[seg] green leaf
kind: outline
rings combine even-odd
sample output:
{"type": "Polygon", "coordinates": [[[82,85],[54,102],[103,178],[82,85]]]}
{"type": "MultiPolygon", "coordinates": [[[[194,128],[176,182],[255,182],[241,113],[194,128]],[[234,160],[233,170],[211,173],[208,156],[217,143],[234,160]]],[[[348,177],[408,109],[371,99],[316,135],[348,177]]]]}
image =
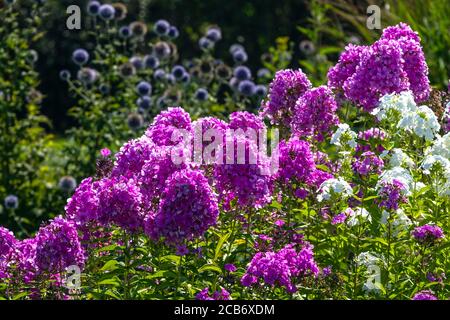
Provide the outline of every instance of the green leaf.
{"type": "Polygon", "coordinates": [[[112,278],[110,279],[106,279],[98,282],[97,284],[100,285],[111,285],[116,286],[116,287],[121,285],[120,281],[116,278],[112,278]]]}
{"type": "Polygon", "coordinates": [[[211,271],[215,272],[222,273],[222,269],[218,266],[214,264],[206,264],[199,269],[198,270],[199,273],[202,273],[206,271],[211,271]]]}
{"type": "Polygon", "coordinates": [[[215,250],[214,260],[215,262],[218,258],[220,254],[221,248],[222,250],[223,245],[228,239],[231,235],[231,232],[230,232],[226,234],[222,236],[221,236],[219,240],[215,250]]]}
{"type": "Polygon", "coordinates": [[[119,264],[119,262],[115,260],[109,260],[109,261],[104,264],[104,266],[99,270],[102,271],[113,271],[119,268],[117,265],[119,264]]]}

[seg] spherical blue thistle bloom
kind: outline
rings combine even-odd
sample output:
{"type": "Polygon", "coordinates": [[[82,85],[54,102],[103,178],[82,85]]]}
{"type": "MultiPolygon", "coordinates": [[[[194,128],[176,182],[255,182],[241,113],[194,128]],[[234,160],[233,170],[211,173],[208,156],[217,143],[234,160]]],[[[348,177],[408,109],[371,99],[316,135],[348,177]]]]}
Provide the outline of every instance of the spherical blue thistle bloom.
{"type": "Polygon", "coordinates": [[[200,48],[204,50],[208,50],[214,47],[214,42],[205,37],[201,37],[203,38],[200,38],[199,43],[200,48]]]}
{"type": "Polygon", "coordinates": [[[168,35],[171,39],[175,39],[178,38],[179,34],[179,33],[178,29],[174,26],[172,26],[169,28],[168,35]]]}
{"type": "Polygon", "coordinates": [[[164,41],[159,41],[161,42],[156,43],[154,47],[154,52],[159,59],[166,59],[170,57],[171,53],[171,48],[168,43],[164,41]]]}
{"type": "Polygon", "coordinates": [[[229,86],[234,90],[238,90],[238,87],[240,82],[236,77],[232,77],[229,81],[229,86]]]}
{"type": "Polygon", "coordinates": [[[100,17],[104,20],[110,20],[114,19],[115,15],[115,9],[112,5],[106,4],[102,4],[104,5],[101,5],[98,12],[100,17]]]}
{"type": "Polygon", "coordinates": [[[64,81],[68,81],[71,77],[71,75],[69,71],[65,69],[63,70],[61,70],[59,74],[60,79],[64,81]]]}
{"type": "Polygon", "coordinates": [[[177,80],[181,78],[184,74],[186,71],[184,67],[180,65],[177,65],[172,68],[172,74],[177,80]]]}
{"type": "Polygon", "coordinates": [[[139,98],[138,98],[137,102],[137,106],[141,109],[146,110],[150,109],[150,108],[152,105],[152,101],[150,97],[148,96],[143,96],[139,98]]]}
{"type": "Polygon", "coordinates": [[[77,185],[76,179],[71,176],[65,176],[61,178],[58,184],[59,188],[63,191],[66,192],[70,192],[74,191],[77,185]]]}
{"type": "Polygon", "coordinates": [[[8,195],[4,200],[5,207],[8,209],[17,209],[19,204],[19,201],[17,196],[13,195],[8,195]]]}
{"type": "Polygon", "coordinates": [[[240,81],[247,80],[251,79],[251,72],[249,68],[245,66],[239,66],[235,68],[233,73],[234,77],[238,79],[240,81]]]}
{"type": "Polygon", "coordinates": [[[189,73],[185,72],[181,78],[181,80],[180,81],[185,84],[186,84],[190,83],[191,79],[191,77],[189,73]]]}
{"type": "Polygon", "coordinates": [[[151,84],[145,81],[140,81],[136,87],[136,89],[137,91],[140,96],[147,96],[151,95],[152,89],[152,88],[151,84]]]}
{"type": "Polygon", "coordinates": [[[87,10],[88,14],[92,16],[96,16],[98,15],[101,4],[97,1],[90,1],[87,6],[87,10]]]}
{"type": "Polygon", "coordinates": [[[132,36],[132,32],[130,27],[128,26],[122,26],[119,30],[119,36],[124,39],[130,38],[132,36]]]}
{"type": "Polygon", "coordinates": [[[213,28],[209,28],[206,33],[206,38],[207,38],[213,42],[217,42],[222,39],[222,38],[221,30],[220,29],[216,27],[211,27],[213,28]]]}
{"type": "Polygon", "coordinates": [[[99,87],[99,91],[104,95],[105,95],[109,94],[110,90],[110,87],[106,84],[101,84],[99,87]]]}
{"type": "Polygon", "coordinates": [[[144,61],[145,67],[149,68],[154,69],[158,68],[160,64],[159,60],[157,57],[150,55],[148,55],[144,57],[144,61]]]}
{"type": "Polygon", "coordinates": [[[248,60],[248,56],[247,53],[243,50],[238,50],[233,53],[233,60],[237,63],[244,63],[248,60]]]}
{"type": "Polygon", "coordinates": [[[155,23],[154,28],[155,33],[159,35],[159,36],[163,36],[168,34],[170,27],[170,25],[168,21],[162,19],[160,20],[159,20],[155,23]]]}
{"type": "Polygon", "coordinates": [[[166,74],[166,79],[167,83],[171,84],[175,84],[176,83],[176,79],[174,75],[172,74],[166,74]]]}
{"type": "Polygon", "coordinates": [[[88,52],[84,49],[78,49],[73,52],[72,57],[73,62],[80,66],[85,64],[88,62],[89,58],[90,57],[88,52]]]}
{"type": "Polygon", "coordinates": [[[162,69],[157,69],[154,73],[153,75],[154,79],[160,81],[164,79],[166,74],[165,75],[165,71],[162,69]]]}
{"type": "Polygon", "coordinates": [[[140,70],[144,68],[144,63],[142,59],[143,58],[137,57],[135,56],[130,59],[130,63],[138,70],[140,70]]]}
{"type": "Polygon", "coordinates": [[[252,81],[248,80],[244,80],[239,83],[238,89],[240,93],[244,95],[249,96],[253,95],[255,92],[255,85],[252,81]]]}
{"type": "Polygon", "coordinates": [[[229,49],[229,52],[232,56],[235,52],[240,51],[245,51],[245,48],[240,44],[235,44],[231,45],[229,49]]]}
{"type": "Polygon", "coordinates": [[[265,68],[262,68],[257,71],[257,77],[260,78],[268,78],[272,75],[271,74],[269,70],[265,68]]]}
{"type": "Polygon", "coordinates": [[[95,82],[98,78],[99,75],[97,71],[91,68],[83,68],[79,70],[77,74],[77,79],[83,83],[86,84],[91,84],[95,82]]]}
{"type": "Polygon", "coordinates": [[[266,86],[262,85],[257,85],[255,88],[255,92],[254,90],[255,95],[259,96],[260,97],[265,97],[267,93],[267,89],[266,86]]]}
{"type": "Polygon", "coordinates": [[[130,113],[127,119],[127,123],[130,129],[134,131],[139,129],[143,126],[144,120],[141,114],[137,113],[130,113]]]}
{"type": "Polygon", "coordinates": [[[203,88],[199,88],[196,92],[195,95],[195,99],[199,100],[200,101],[206,101],[208,98],[209,94],[207,90],[203,88]]]}

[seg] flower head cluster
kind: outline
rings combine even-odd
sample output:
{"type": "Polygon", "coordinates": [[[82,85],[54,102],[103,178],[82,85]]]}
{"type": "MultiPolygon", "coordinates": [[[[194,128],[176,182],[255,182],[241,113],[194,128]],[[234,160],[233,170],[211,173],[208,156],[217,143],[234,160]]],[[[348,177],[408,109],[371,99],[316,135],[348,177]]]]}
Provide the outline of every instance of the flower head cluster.
{"type": "Polygon", "coordinates": [[[342,148],[346,148],[355,149],[357,145],[355,139],[357,138],[357,134],[353,131],[350,128],[348,124],[344,123],[343,124],[339,124],[337,129],[333,134],[330,141],[331,144],[336,145],[342,148]]]}
{"type": "Polygon", "coordinates": [[[413,133],[417,136],[425,139],[428,141],[432,141],[440,129],[440,125],[436,115],[429,107],[425,106],[420,106],[413,112],[408,113],[403,115],[402,119],[397,123],[398,127],[409,132],[413,133]]]}
{"type": "Polygon", "coordinates": [[[353,171],[362,176],[366,176],[376,174],[380,174],[384,166],[383,160],[374,153],[370,151],[366,151],[360,156],[356,158],[352,164],[353,171]]]}
{"type": "Polygon", "coordinates": [[[352,188],[343,178],[339,177],[340,178],[335,178],[329,179],[325,181],[320,185],[319,192],[317,198],[319,202],[331,200],[333,197],[338,196],[343,199],[345,199],[353,195],[353,191],[352,188]]]}
{"type": "Polygon", "coordinates": [[[207,229],[216,223],[218,216],[218,206],[216,197],[202,172],[195,170],[186,169],[175,172],[166,182],[166,187],[161,196],[161,202],[158,210],[155,216],[147,219],[145,227],[146,233],[154,239],[158,239],[163,237],[166,242],[175,244],[198,237],[202,236],[207,229]]]}
{"type": "Polygon", "coordinates": [[[337,104],[331,90],[325,86],[320,86],[320,87],[308,90],[305,94],[298,99],[294,108],[294,115],[291,124],[292,131],[302,137],[313,137],[318,141],[322,141],[324,137],[329,135],[332,127],[338,124],[338,119],[336,114],[337,104]]]}
{"type": "Polygon", "coordinates": [[[222,287],[220,291],[215,291],[211,296],[209,292],[209,288],[205,288],[197,294],[196,297],[197,300],[231,300],[231,296],[229,292],[223,288],[222,287]]]}
{"type": "Polygon", "coordinates": [[[293,137],[287,141],[281,141],[279,145],[279,169],[277,175],[277,179],[279,179],[281,183],[286,184],[296,182],[305,182],[309,179],[311,174],[316,170],[313,153],[312,153],[308,142],[301,140],[296,137],[293,137]]]}
{"type": "Polygon", "coordinates": [[[385,29],[381,38],[369,47],[349,45],[341,56],[337,65],[329,70],[328,76],[330,88],[338,89],[342,88],[347,99],[362,106],[367,112],[372,110],[378,105],[378,99],[387,94],[396,93],[407,90],[411,90],[417,103],[428,99],[430,92],[430,87],[428,77],[428,70],[418,34],[403,22],[398,25],[385,29]]]}
{"type": "Polygon", "coordinates": [[[263,109],[262,114],[270,119],[273,124],[281,125],[289,127],[291,121],[294,114],[294,108],[298,98],[311,88],[311,84],[305,74],[300,70],[292,70],[288,69],[286,70],[278,71],[275,76],[275,77],[270,86],[268,100],[262,105],[263,109]]]}
{"type": "Polygon", "coordinates": [[[412,299],[413,300],[438,300],[438,299],[431,290],[423,290],[418,292],[417,292],[412,299]]]}
{"type": "Polygon", "coordinates": [[[412,235],[419,243],[426,244],[432,244],[438,241],[443,238],[444,238],[444,234],[441,228],[435,225],[429,224],[428,224],[421,226],[417,227],[412,231],[412,235]]]}
{"type": "Polygon", "coordinates": [[[407,203],[407,198],[405,195],[405,186],[400,180],[394,179],[390,182],[384,182],[381,186],[379,190],[379,194],[380,198],[379,206],[385,208],[389,210],[397,210],[400,203],[407,203]]]}
{"type": "Polygon", "coordinates": [[[112,176],[118,177],[122,176],[131,178],[135,176],[139,173],[144,165],[145,161],[150,158],[156,146],[149,137],[145,136],[145,135],[137,139],[132,140],[124,144],[116,155],[115,165],[112,172],[112,176]]]}
{"type": "Polygon", "coordinates": [[[358,138],[359,142],[356,148],[356,153],[359,154],[368,151],[372,151],[377,153],[381,153],[385,150],[381,143],[386,139],[387,135],[382,129],[374,127],[358,133],[358,138]]]}
{"type": "Polygon", "coordinates": [[[68,266],[75,265],[79,267],[83,267],[86,258],[85,253],[81,246],[78,236],[77,229],[73,223],[60,217],[55,217],[50,223],[39,230],[35,238],[36,244],[36,265],[40,271],[54,273],[63,272],[68,266]]]}
{"type": "Polygon", "coordinates": [[[186,130],[187,133],[192,133],[192,127],[190,115],[180,107],[170,108],[166,111],[161,112],[154,120],[152,124],[146,132],[146,135],[156,144],[160,146],[177,145],[182,137],[174,135],[174,133],[177,129],[182,130],[180,129],[186,130]]]}
{"type": "Polygon", "coordinates": [[[0,279],[4,278],[9,277],[8,270],[9,263],[16,247],[18,242],[13,233],[4,227],[0,227],[0,279]]]}
{"type": "Polygon", "coordinates": [[[261,207],[270,202],[272,198],[273,184],[273,176],[271,173],[271,160],[259,151],[255,142],[244,137],[236,136],[230,144],[227,140],[226,155],[226,159],[223,164],[217,164],[214,169],[214,174],[215,184],[221,199],[227,208],[231,201],[236,199],[239,206],[248,208],[251,207],[261,207]]]}
{"type": "Polygon", "coordinates": [[[277,252],[260,252],[255,255],[250,263],[244,276],[242,277],[241,282],[243,285],[248,287],[259,283],[259,281],[263,281],[265,285],[275,286],[276,285],[284,287],[290,293],[296,292],[295,280],[299,279],[299,277],[314,276],[319,273],[319,269],[314,260],[313,246],[305,244],[298,253],[292,245],[288,245],[277,252]]]}
{"type": "Polygon", "coordinates": [[[239,112],[234,112],[230,114],[229,119],[230,119],[229,124],[229,128],[235,130],[241,129],[245,132],[249,129],[253,129],[257,133],[262,130],[267,129],[264,123],[260,117],[248,112],[244,111],[237,111],[239,112]]]}

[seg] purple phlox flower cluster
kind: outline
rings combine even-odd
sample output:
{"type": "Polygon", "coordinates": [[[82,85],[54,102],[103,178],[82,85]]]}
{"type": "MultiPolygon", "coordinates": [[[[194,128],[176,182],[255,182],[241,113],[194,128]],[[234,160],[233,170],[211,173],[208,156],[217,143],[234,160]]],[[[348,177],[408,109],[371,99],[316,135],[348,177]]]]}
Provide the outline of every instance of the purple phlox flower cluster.
{"type": "Polygon", "coordinates": [[[325,171],[319,169],[315,169],[310,175],[307,180],[307,184],[317,189],[327,180],[334,178],[335,177],[331,174],[325,171]]]}
{"type": "Polygon", "coordinates": [[[347,79],[351,77],[355,72],[360,62],[362,52],[367,49],[367,47],[350,44],[345,47],[344,51],[341,55],[338,62],[335,66],[330,68],[328,72],[328,86],[333,89],[341,89],[347,79]]]}
{"type": "Polygon", "coordinates": [[[235,130],[242,129],[245,133],[249,128],[254,130],[258,134],[261,130],[265,130],[266,127],[261,117],[246,111],[238,111],[230,114],[229,119],[229,128],[235,130]]]}
{"type": "MultiPolygon", "coordinates": [[[[212,117],[205,117],[197,120],[193,122],[192,126],[194,130],[195,137],[194,142],[197,140],[202,141],[201,150],[202,159],[202,164],[209,164],[216,163],[216,158],[224,155],[216,154],[216,149],[212,150],[211,154],[207,154],[208,149],[204,149],[214,142],[215,143],[217,142],[216,139],[221,139],[221,141],[224,145],[226,142],[226,134],[229,127],[227,123],[219,119],[212,117]]],[[[194,144],[194,159],[197,159],[198,155],[195,154],[195,152],[200,146],[194,144]]]]}
{"type": "Polygon", "coordinates": [[[277,173],[277,178],[282,184],[291,186],[293,182],[306,182],[312,173],[316,168],[314,161],[314,156],[311,150],[309,143],[294,136],[287,141],[281,141],[279,145],[279,169],[277,173]]]}
{"type": "Polygon", "coordinates": [[[428,224],[421,226],[417,227],[412,231],[412,235],[418,242],[423,243],[433,243],[443,238],[444,238],[444,234],[441,228],[435,225],[429,224],[428,224]]]}
{"type": "Polygon", "coordinates": [[[376,174],[381,174],[384,164],[383,160],[374,153],[370,151],[366,151],[360,156],[355,158],[352,164],[352,168],[354,172],[362,176],[366,176],[376,174]]]}
{"type": "Polygon", "coordinates": [[[371,111],[377,104],[380,97],[386,94],[397,93],[410,89],[414,94],[416,102],[422,102],[428,99],[430,92],[430,86],[428,78],[428,70],[418,34],[411,29],[408,25],[402,23],[385,29],[380,39],[370,46],[360,46],[348,45],[341,56],[337,65],[331,68],[328,74],[329,86],[338,90],[342,88],[347,99],[362,106],[367,111],[371,111]]]}
{"type": "Polygon", "coordinates": [[[233,164],[227,163],[226,158],[223,163],[215,166],[213,176],[214,174],[215,184],[221,200],[224,204],[225,208],[228,208],[232,200],[236,199],[238,206],[250,208],[254,207],[258,208],[262,207],[271,201],[272,197],[274,180],[271,171],[271,159],[259,151],[257,146],[254,141],[238,136],[233,139],[234,145],[234,150],[227,149],[224,153],[228,158],[229,154],[234,156],[233,164]],[[239,149],[245,150],[245,152],[239,152],[239,149]]]}
{"type": "Polygon", "coordinates": [[[406,72],[403,67],[404,61],[402,57],[402,50],[398,42],[394,40],[385,40],[384,39],[376,42],[361,54],[361,61],[355,72],[350,78],[346,80],[343,86],[346,98],[353,102],[362,106],[367,111],[371,111],[377,104],[380,97],[386,94],[402,92],[409,89],[409,83],[406,72]]]}
{"type": "Polygon", "coordinates": [[[284,287],[288,292],[292,293],[296,292],[295,280],[302,277],[309,276],[315,276],[319,274],[319,269],[314,260],[313,246],[306,244],[297,252],[293,245],[288,245],[277,252],[270,251],[268,252],[260,252],[255,255],[249,265],[246,272],[241,280],[242,285],[248,287],[259,283],[260,279],[267,285],[273,286],[278,285],[284,287]]]}
{"type": "Polygon", "coordinates": [[[192,134],[192,125],[190,115],[183,109],[179,107],[174,107],[160,113],[154,120],[151,126],[147,129],[146,134],[156,145],[162,146],[177,145],[180,141],[184,138],[180,136],[173,136],[174,132],[178,129],[184,130],[188,133],[192,134]]]}
{"type": "Polygon", "coordinates": [[[63,272],[68,266],[75,265],[83,269],[86,257],[85,253],[80,243],[77,230],[74,223],[61,217],[55,217],[48,225],[41,227],[35,237],[36,249],[36,265],[39,271],[54,273],[63,272]]]}
{"type": "Polygon", "coordinates": [[[95,181],[90,177],[83,180],[76,190],[73,196],[69,199],[65,208],[67,218],[75,222],[77,226],[83,226],[90,222],[96,221],[98,217],[98,189],[99,183],[95,181]]]}
{"type": "Polygon", "coordinates": [[[270,85],[268,99],[262,104],[262,115],[267,117],[271,120],[272,124],[282,125],[289,128],[294,112],[294,108],[298,98],[311,88],[311,83],[301,69],[295,70],[288,69],[286,70],[282,70],[277,72],[274,79],[270,85]]]}
{"type": "Polygon", "coordinates": [[[231,296],[229,292],[223,288],[220,289],[222,290],[216,291],[211,296],[209,292],[209,288],[204,288],[203,290],[199,292],[196,296],[196,300],[231,300],[231,296]]]}
{"type": "Polygon", "coordinates": [[[333,217],[331,223],[333,225],[344,223],[348,217],[346,213],[343,212],[338,214],[334,216],[333,217]]]}
{"type": "Polygon", "coordinates": [[[207,180],[201,171],[186,169],[174,173],[166,182],[166,187],[161,196],[161,200],[159,208],[155,216],[146,220],[145,231],[152,238],[157,240],[162,237],[167,243],[178,244],[188,240],[202,236],[207,230],[211,226],[216,224],[219,212],[217,200],[207,180]]]}
{"type": "Polygon", "coordinates": [[[187,152],[186,150],[170,146],[164,146],[160,147],[156,147],[148,160],[147,159],[140,173],[139,179],[141,191],[144,197],[143,200],[147,207],[152,207],[152,206],[157,198],[163,191],[165,187],[167,179],[175,172],[189,167],[190,163],[190,158],[185,157],[187,152]],[[173,157],[179,154],[179,160],[175,162],[173,157]]]}
{"type": "Polygon", "coordinates": [[[438,300],[438,299],[431,290],[423,290],[418,292],[417,292],[412,299],[413,300],[438,300]]]}
{"type": "Polygon", "coordinates": [[[124,144],[116,155],[116,159],[113,171],[112,172],[112,176],[118,177],[122,176],[127,177],[132,177],[139,174],[146,160],[150,158],[156,146],[155,145],[150,138],[145,135],[137,139],[132,140],[124,144]]]}
{"type": "Polygon", "coordinates": [[[8,271],[9,264],[18,242],[13,233],[4,227],[0,227],[0,279],[9,277],[8,271]]]}
{"type": "Polygon", "coordinates": [[[139,188],[133,180],[129,180],[125,178],[107,178],[100,181],[98,192],[98,219],[100,223],[107,226],[113,224],[123,228],[131,232],[139,231],[143,226],[145,214],[141,207],[142,201],[142,195],[139,188]]]}
{"type": "Polygon", "coordinates": [[[381,154],[385,149],[380,143],[385,140],[387,135],[382,129],[376,128],[374,127],[358,133],[358,138],[359,142],[356,148],[356,153],[359,154],[369,151],[371,151],[381,154]]]}
{"type": "Polygon", "coordinates": [[[313,137],[318,141],[322,141],[324,137],[330,134],[333,126],[338,124],[339,122],[336,112],[338,107],[332,91],[327,86],[321,86],[319,87],[308,90],[304,95],[299,98],[295,105],[293,118],[291,124],[292,131],[302,137],[313,137]]]}
{"type": "Polygon", "coordinates": [[[106,157],[105,158],[110,156],[111,154],[111,153],[110,149],[106,148],[102,148],[104,149],[101,149],[100,153],[102,157],[106,157]]]}
{"type": "Polygon", "coordinates": [[[225,270],[231,273],[235,272],[237,269],[235,265],[233,264],[225,264],[224,267],[225,270]]]}
{"type": "Polygon", "coordinates": [[[380,198],[379,207],[385,208],[388,210],[394,210],[394,211],[398,209],[400,203],[407,203],[407,198],[404,194],[405,187],[402,182],[396,179],[393,179],[392,182],[384,182],[378,194],[380,198]]]}

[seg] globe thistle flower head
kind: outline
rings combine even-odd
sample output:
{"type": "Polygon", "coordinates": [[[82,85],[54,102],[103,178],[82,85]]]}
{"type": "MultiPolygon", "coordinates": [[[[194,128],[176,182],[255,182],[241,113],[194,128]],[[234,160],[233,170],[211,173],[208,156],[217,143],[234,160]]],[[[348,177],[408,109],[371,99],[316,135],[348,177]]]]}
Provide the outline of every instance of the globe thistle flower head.
{"type": "Polygon", "coordinates": [[[213,48],[214,48],[214,42],[209,39],[205,37],[201,37],[198,42],[200,49],[207,51],[213,48]]]}
{"type": "Polygon", "coordinates": [[[132,76],[136,74],[136,69],[132,63],[128,62],[123,64],[119,67],[119,73],[123,78],[127,78],[132,76]]]}
{"type": "Polygon", "coordinates": [[[96,1],[89,1],[87,5],[87,11],[89,15],[93,16],[97,16],[99,14],[99,10],[101,5],[100,2],[96,1]]]}
{"type": "Polygon", "coordinates": [[[180,81],[184,84],[189,84],[191,80],[191,77],[189,73],[185,72],[181,78],[180,81]]]}
{"type": "Polygon", "coordinates": [[[222,63],[223,64],[218,64],[215,69],[215,71],[216,77],[222,80],[228,80],[232,75],[231,69],[226,65],[222,63]]]}
{"type": "Polygon", "coordinates": [[[269,70],[265,68],[260,68],[262,69],[258,69],[257,73],[257,77],[261,79],[265,79],[269,78],[271,74],[269,70]]]}
{"type": "Polygon", "coordinates": [[[71,176],[65,176],[61,178],[58,184],[59,188],[63,191],[66,192],[70,192],[74,191],[77,185],[75,178],[74,178],[71,176]]]}
{"type": "Polygon", "coordinates": [[[4,198],[4,202],[5,208],[10,209],[17,209],[19,205],[19,200],[17,196],[13,195],[9,195],[4,198]]]}
{"type": "Polygon", "coordinates": [[[179,80],[183,76],[186,71],[184,67],[180,65],[177,65],[172,68],[172,72],[171,72],[174,77],[179,80]]]}
{"type": "Polygon", "coordinates": [[[152,55],[146,55],[144,58],[144,63],[147,68],[155,69],[159,67],[160,63],[158,58],[152,55]]]}
{"type": "Polygon", "coordinates": [[[232,55],[236,52],[240,50],[243,51],[245,51],[245,48],[240,44],[236,43],[232,45],[231,45],[229,49],[229,53],[232,55]]]}
{"type": "Polygon", "coordinates": [[[152,88],[151,84],[145,81],[142,81],[137,84],[136,89],[137,93],[141,96],[147,96],[151,95],[152,91],[152,88]]]}
{"type": "Polygon", "coordinates": [[[86,50],[82,49],[78,49],[73,52],[72,57],[73,62],[80,66],[81,66],[87,63],[89,59],[89,54],[86,50]]]}
{"type": "Polygon", "coordinates": [[[99,75],[97,71],[91,68],[83,68],[79,70],[77,74],[77,79],[85,85],[89,85],[94,83],[98,78],[99,75]]]}
{"type": "Polygon", "coordinates": [[[238,79],[240,81],[246,80],[250,80],[252,76],[251,72],[249,68],[245,66],[239,66],[235,68],[233,72],[234,77],[238,79]]]}
{"type": "Polygon", "coordinates": [[[170,57],[171,53],[171,49],[167,42],[161,41],[159,42],[157,42],[154,47],[154,52],[157,58],[158,57],[160,59],[166,59],[170,57]]]}
{"type": "Polygon", "coordinates": [[[100,17],[102,19],[106,21],[113,20],[115,17],[115,9],[112,5],[108,4],[102,4],[99,9],[98,14],[100,17]]]}
{"type": "Polygon", "coordinates": [[[112,5],[115,11],[114,19],[118,20],[119,21],[123,20],[127,17],[128,11],[128,10],[125,4],[121,3],[114,3],[112,5]]]}
{"type": "Polygon", "coordinates": [[[108,95],[110,93],[110,89],[109,85],[105,84],[100,84],[99,89],[100,93],[104,95],[108,95]]]}
{"type": "Polygon", "coordinates": [[[127,120],[127,124],[130,129],[134,131],[136,131],[143,127],[144,121],[144,120],[141,114],[137,113],[130,113],[128,116],[127,120]]]}
{"type": "Polygon", "coordinates": [[[132,31],[130,27],[128,26],[122,26],[119,30],[119,36],[124,39],[127,39],[131,37],[132,35],[132,31]]]}
{"type": "Polygon", "coordinates": [[[255,88],[254,92],[258,97],[262,98],[266,97],[267,93],[267,87],[264,85],[256,85],[255,88]]]}
{"type": "Polygon", "coordinates": [[[133,56],[135,57],[131,57],[131,59],[129,61],[134,67],[136,70],[140,70],[144,69],[144,62],[142,58],[138,56],[133,56]]]}
{"type": "Polygon", "coordinates": [[[133,36],[140,38],[142,38],[147,34],[148,30],[147,25],[143,22],[137,21],[130,23],[130,28],[133,36]]]}
{"type": "Polygon", "coordinates": [[[170,29],[170,25],[169,22],[163,19],[159,20],[154,24],[154,25],[153,29],[156,34],[160,36],[164,36],[168,34],[170,29]]]}
{"type": "Polygon", "coordinates": [[[211,41],[215,43],[221,40],[222,38],[222,34],[220,28],[216,27],[212,27],[208,29],[206,33],[206,38],[207,38],[211,41]]]}
{"type": "Polygon", "coordinates": [[[248,80],[244,80],[240,82],[238,86],[238,91],[245,96],[250,96],[254,95],[255,91],[255,85],[253,81],[248,80]]]}
{"type": "Polygon", "coordinates": [[[139,98],[138,98],[136,103],[139,109],[145,110],[146,111],[150,109],[153,103],[152,99],[148,96],[143,96],[139,98]]]}
{"type": "Polygon", "coordinates": [[[247,62],[248,58],[248,57],[247,53],[243,50],[237,50],[232,53],[232,57],[235,63],[237,63],[241,64],[247,62]]]}
{"type": "Polygon", "coordinates": [[[195,93],[195,99],[199,101],[206,101],[208,99],[209,95],[208,91],[204,88],[199,88],[195,93]]]}
{"type": "Polygon", "coordinates": [[[154,79],[158,81],[163,81],[161,80],[165,79],[166,74],[164,70],[162,69],[157,69],[156,71],[155,69],[154,76],[153,74],[154,79]]]}
{"type": "Polygon", "coordinates": [[[308,55],[312,55],[315,51],[316,49],[314,43],[308,40],[304,40],[300,42],[299,47],[300,50],[303,54],[308,55]]]}
{"type": "Polygon", "coordinates": [[[60,71],[59,76],[61,80],[66,81],[70,80],[71,76],[70,72],[67,70],[65,69],[60,71]]]}
{"type": "Polygon", "coordinates": [[[172,26],[171,25],[167,34],[169,38],[174,39],[178,38],[179,36],[179,32],[177,28],[178,27],[172,26]]]}

